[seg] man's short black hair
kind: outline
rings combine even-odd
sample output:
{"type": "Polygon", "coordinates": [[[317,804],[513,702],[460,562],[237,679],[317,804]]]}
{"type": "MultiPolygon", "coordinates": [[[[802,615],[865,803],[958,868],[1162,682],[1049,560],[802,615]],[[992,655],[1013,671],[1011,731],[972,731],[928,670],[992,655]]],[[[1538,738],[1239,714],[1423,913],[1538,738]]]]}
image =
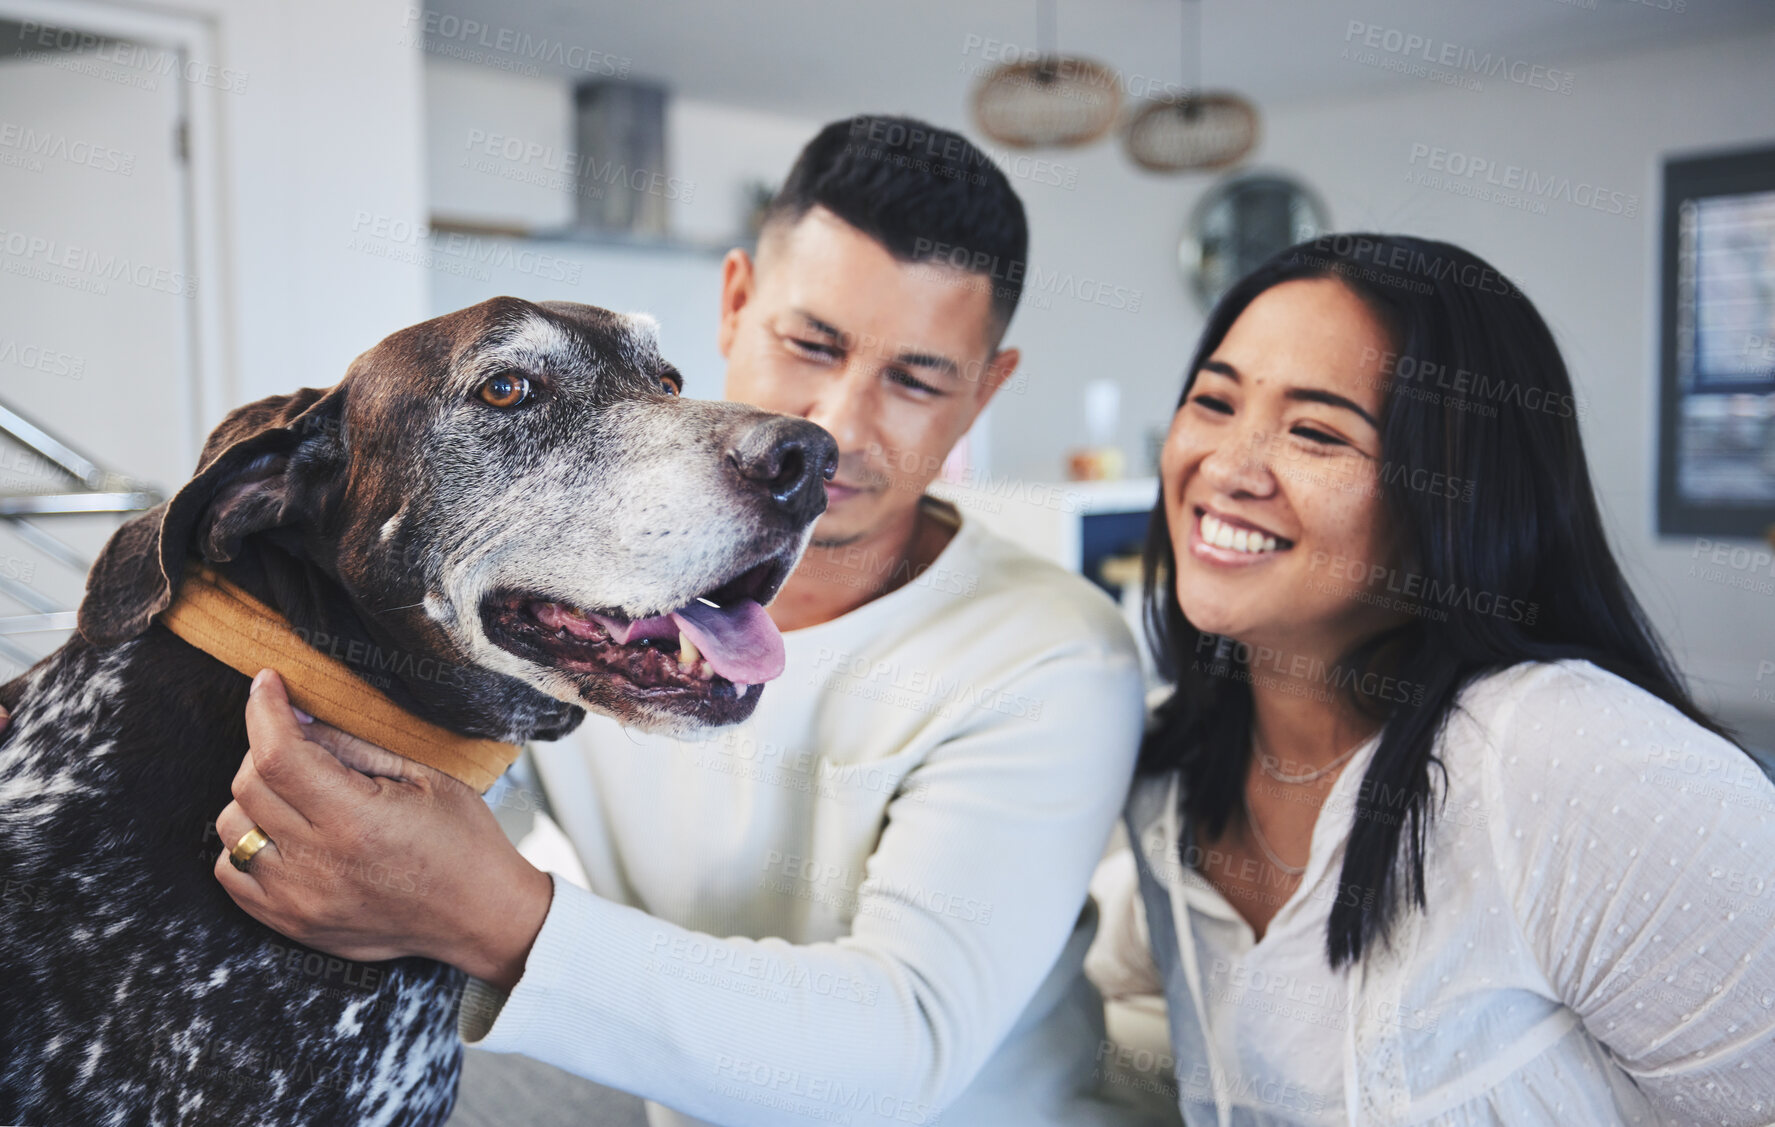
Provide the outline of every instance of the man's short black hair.
{"type": "Polygon", "coordinates": [[[1008,324],[1020,298],[1027,254],[1027,224],[1022,203],[1001,170],[981,150],[959,134],[906,116],[859,115],[827,124],[803,149],[765,214],[765,227],[798,222],[815,206],[824,207],[904,261],[943,263],[983,276],[991,291],[992,337],[995,344],[1008,324]]]}

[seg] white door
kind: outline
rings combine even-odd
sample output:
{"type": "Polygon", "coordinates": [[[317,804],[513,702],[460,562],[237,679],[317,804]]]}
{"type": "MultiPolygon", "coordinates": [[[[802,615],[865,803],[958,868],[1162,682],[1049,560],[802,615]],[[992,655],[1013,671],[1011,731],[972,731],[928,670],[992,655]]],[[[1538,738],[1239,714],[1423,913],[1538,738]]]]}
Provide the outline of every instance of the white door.
{"type": "MultiPolygon", "coordinates": [[[[191,92],[169,49],[6,17],[0,2],[0,401],[102,466],[169,491],[191,473],[199,404],[191,360],[196,294],[206,280],[192,275],[186,226],[188,190],[180,127],[191,92]]],[[[77,606],[85,575],[0,520],[0,617],[77,606]]],[[[43,493],[82,488],[18,445],[0,436],[0,493],[43,493]]],[[[119,521],[115,516],[36,517],[34,526],[64,541],[88,561],[119,521]]],[[[0,682],[11,678],[25,661],[58,646],[66,633],[0,634],[0,682]]]]}

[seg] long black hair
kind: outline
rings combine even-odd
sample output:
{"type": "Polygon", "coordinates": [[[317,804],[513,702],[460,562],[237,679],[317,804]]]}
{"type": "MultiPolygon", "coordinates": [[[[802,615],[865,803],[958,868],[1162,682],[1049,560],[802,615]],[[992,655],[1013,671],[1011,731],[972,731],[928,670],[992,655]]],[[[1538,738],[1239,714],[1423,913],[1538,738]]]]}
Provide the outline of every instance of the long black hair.
{"type": "MultiPolygon", "coordinates": [[[[1337,663],[1336,687],[1360,713],[1382,723],[1381,740],[1364,777],[1329,922],[1326,953],[1333,968],[1353,963],[1377,940],[1384,942],[1403,907],[1425,908],[1424,860],[1436,742],[1460,691],[1476,677],[1523,662],[1582,658],[1646,690],[1712,731],[1727,734],[1694,705],[1612,556],[1593,494],[1579,431],[1579,405],[1552,333],[1524,294],[1489,264],[1456,245],[1398,235],[1350,234],[1323,237],[1285,250],[1234,285],[1211,311],[1178,400],[1181,410],[1197,374],[1247,306],[1269,288],[1294,279],[1335,278],[1367,304],[1387,327],[1393,348],[1380,364],[1389,376],[1381,421],[1381,500],[1422,612],[1359,643],[1337,663]]],[[[1220,836],[1240,801],[1249,763],[1251,650],[1199,631],[1184,618],[1176,593],[1173,542],[1162,495],[1152,513],[1144,556],[1145,626],[1161,672],[1176,688],[1156,712],[1140,753],[1141,774],[1179,770],[1185,825],[1202,824],[1210,840],[1220,836]]]]}

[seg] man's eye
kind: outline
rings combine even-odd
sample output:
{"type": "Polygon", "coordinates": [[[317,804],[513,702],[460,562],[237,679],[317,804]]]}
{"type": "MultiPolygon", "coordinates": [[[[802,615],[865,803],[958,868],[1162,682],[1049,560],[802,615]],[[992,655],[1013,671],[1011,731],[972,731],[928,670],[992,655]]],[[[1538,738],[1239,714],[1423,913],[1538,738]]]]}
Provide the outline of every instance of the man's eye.
{"type": "Polygon", "coordinates": [[[941,394],[936,387],[919,380],[901,369],[890,369],[888,374],[890,378],[908,388],[919,392],[931,394],[941,394]]]}
{"type": "Polygon", "coordinates": [[[1230,405],[1220,398],[1206,394],[1199,394],[1192,397],[1191,402],[1218,413],[1227,414],[1232,414],[1232,409],[1230,405]]]}
{"type": "Polygon", "coordinates": [[[790,337],[786,339],[795,349],[827,359],[837,358],[842,354],[839,348],[832,345],[790,337]]]}
{"type": "Polygon", "coordinates": [[[507,371],[498,373],[483,381],[478,390],[479,397],[491,406],[504,409],[516,407],[532,397],[532,389],[529,379],[520,373],[507,371]]]}

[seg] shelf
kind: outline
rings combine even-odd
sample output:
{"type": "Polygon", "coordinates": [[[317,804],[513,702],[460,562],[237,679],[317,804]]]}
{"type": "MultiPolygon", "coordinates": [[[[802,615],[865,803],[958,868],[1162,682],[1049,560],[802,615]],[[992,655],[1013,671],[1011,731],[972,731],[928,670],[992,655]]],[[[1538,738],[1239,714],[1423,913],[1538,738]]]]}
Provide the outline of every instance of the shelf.
{"type": "Polygon", "coordinates": [[[623,250],[670,255],[720,258],[735,246],[752,251],[755,240],[749,236],[717,241],[691,240],[670,236],[635,235],[613,230],[574,226],[554,228],[535,228],[455,217],[432,216],[429,229],[435,233],[460,234],[477,237],[511,239],[525,242],[580,246],[590,248],[623,250]]]}

